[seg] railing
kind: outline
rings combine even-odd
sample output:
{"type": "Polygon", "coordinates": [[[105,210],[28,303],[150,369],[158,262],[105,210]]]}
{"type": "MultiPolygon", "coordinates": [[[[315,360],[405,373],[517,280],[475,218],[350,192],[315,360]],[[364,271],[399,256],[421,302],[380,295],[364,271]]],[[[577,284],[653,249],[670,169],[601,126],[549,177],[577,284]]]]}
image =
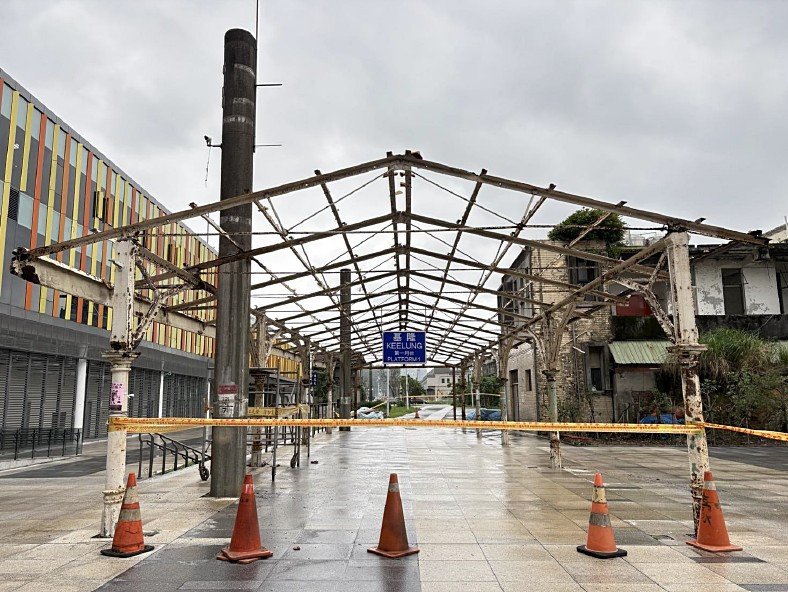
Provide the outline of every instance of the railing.
{"type": "Polygon", "coordinates": [[[82,433],[81,429],[65,428],[21,428],[14,430],[0,430],[0,458],[13,455],[13,460],[18,460],[21,455],[27,456],[29,450],[31,460],[40,457],[50,457],[54,455],[65,456],[69,454],[78,455],[82,453],[82,433]]]}
{"type": "Polygon", "coordinates": [[[143,478],[143,465],[145,457],[145,449],[147,445],[147,477],[174,471],[196,464],[200,465],[200,477],[206,481],[209,475],[205,462],[211,458],[202,451],[159,433],[138,434],[140,444],[137,476],[138,480],[143,478]],[[155,471],[153,466],[160,462],[160,471],[155,471]],[[161,457],[156,456],[157,451],[161,451],[161,457]]]}
{"type": "MultiPolygon", "coordinates": [[[[310,405],[310,419],[331,419],[328,415],[328,403],[319,403],[310,405]]],[[[312,427],[312,435],[322,431],[326,431],[327,427],[312,427]]]]}

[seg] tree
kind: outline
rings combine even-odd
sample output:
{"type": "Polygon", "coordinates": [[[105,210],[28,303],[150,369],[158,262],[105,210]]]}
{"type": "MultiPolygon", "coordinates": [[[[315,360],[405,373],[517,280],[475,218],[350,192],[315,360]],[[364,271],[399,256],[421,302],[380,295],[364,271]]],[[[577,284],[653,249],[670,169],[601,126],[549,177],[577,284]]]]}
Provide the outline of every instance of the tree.
{"type": "Polygon", "coordinates": [[[406,378],[408,388],[407,392],[409,396],[420,396],[425,394],[425,390],[420,382],[414,378],[408,375],[409,376],[401,376],[399,385],[400,387],[400,397],[404,397],[406,392],[406,378]]]}
{"type": "MultiPolygon", "coordinates": [[[[584,208],[574,212],[550,231],[547,236],[551,240],[569,243],[580,235],[585,228],[593,224],[607,213],[603,210],[584,208]]],[[[585,235],[584,239],[604,241],[607,246],[615,245],[623,240],[625,224],[618,214],[610,214],[600,225],[585,235]]]]}

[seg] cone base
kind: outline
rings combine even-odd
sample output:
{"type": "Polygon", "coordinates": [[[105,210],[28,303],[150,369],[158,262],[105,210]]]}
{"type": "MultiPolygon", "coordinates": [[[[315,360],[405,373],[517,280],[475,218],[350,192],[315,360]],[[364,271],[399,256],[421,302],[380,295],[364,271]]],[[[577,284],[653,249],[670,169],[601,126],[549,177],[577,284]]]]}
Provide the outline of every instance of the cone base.
{"type": "Polygon", "coordinates": [[[744,547],[733,545],[719,546],[709,545],[703,544],[698,542],[698,541],[694,539],[685,542],[689,545],[699,549],[711,552],[721,552],[742,551],[744,547]]]}
{"type": "Polygon", "coordinates": [[[408,547],[407,549],[400,551],[389,551],[383,550],[378,547],[373,548],[368,548],[368,552],[381,556],[388,558],[394,558],[394,559],[418,553],[419,549],[416,547],[408,547]]]}
{"type": "Polygon", "coordinates": [[[579,545],[581,546],[577,546],[577,551],[584,554],[597,558],[604,559],[620,557],[623,557],[627,555],[627,551],[622,549],[616,549],[615,551],[609,552],[596,551],[588,548],[584,545],[579,545]]]}
{"type": "Polygon", "coordinates": [[[140,554],[149,552],[153,550],[155,546],[149,545],[144,545],[141,549],[133,551],[127,552],[123,552],[115,551],[112,549],[104,549],[100,551],[101,554],[106,556],[118,558],[126,558],[135,556],[140,554]]]}
{"type": "Polygon", "coordinates": [[[273,556],[273,552],[263,547],[257,550],[252,551],[238,552],[231,551],[229,547],[222,550],[219,555],[216,556],[216,559],[235,563],[247,564],[260,559],[264,559],[273,556]]]}

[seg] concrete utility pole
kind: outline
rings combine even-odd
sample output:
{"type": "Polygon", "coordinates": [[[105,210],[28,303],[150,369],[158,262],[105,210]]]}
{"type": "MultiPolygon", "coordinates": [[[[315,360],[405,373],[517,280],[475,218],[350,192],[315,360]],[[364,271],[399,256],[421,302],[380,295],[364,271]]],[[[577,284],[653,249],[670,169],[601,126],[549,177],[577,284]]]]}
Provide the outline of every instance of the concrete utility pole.
{"type": "MultiPolygon", "coordinates": [[[[225,34],[224,59],[221,183],[220,200],[252,192],[253,160],[255,136],[256,74],[256,40],[250,32],[232,28],[225,34]]],[[[246,258],[223,266],[218,288],[216,328],[216,347],[214,417],[223,418],[246,417],[249,368],[250,260],[246,258]]],[[[245,473],[246,442],[246,428],[214,427],[212,431],[211,497],[238,497],[245,473]]],[[[248,203],[220,211],[220,226],[229,236],[219,237],[219,258],[251,249],[252,204],[248,203]]]]}
{"type": "MultiPolygon", "coordinates": [[[[340,269],[340,396],[340,419],[350,419],[351,413],[352,382],[351,377],[351,303],[351,289],[350,285],[351,279],[351,269],[340,269]]],[[[350,431],[350,427],[340,427],[339,431],[350,431]]]]}
{"type": "MultiPolygon", "coordinates": [[[[698,369],[699,354],[707,348],[698,343],[698,333],[696,323],[694,299],[688,251],[688,234],[684,232],[670,232],[666,238],[666,251],[671,282],[671,296],[673,308],[675,345],[670,349],[677,354],[680,366],[686,419],[687,423],[704,421],[698,369]]],[[[695,529],[697,533],[702,497],[704,472],[709,469],[708,446],[704,429],[698,433],[688,435],[688,448],[695,529]]]]}
{"type": "MultiPolygon", "coordinates": [[[[500,400],[501,421],[505,422],[509,421],[508,412],[508,396],[507,392],[508,376],[508,367],[509,355],[514,343],[513,337],[509,337],[501,340],[498,347],[498,361],[500,388],[500,400]]],[[[501,430],[501,442],[503,447],[510,446],[510,435],[508,430],[501,430]]]]}
{"type": "MultiPolygon", "coordinates": [[[[115,256],[116,276],[112,298],[113,318],[110,341],[112,349],[102,353],[102,357],[111,364],[111,387],[109,405],[109,417],[128,417],[128,382],[131,366],[140,353],[134,351],[133,323],[134,319],[135,247],[130,240],[119,240],[115,246],[115,256]]],[[[102,516],[99,537],[112,537],[125,489],[125,468],[127,433],[126,428],[108,431],[105,481],[102,516]]]]}
{"type": "MultiPolygon", "coordinates": [[[[474,401],[476,417],[475,415],[476,422],[481,420],[480,405],[480,389],[481,377],[483,362],[483,357],[481,352],[474,357],[473,364],[473,379],[474,401]]],[[[477,428],[476,430],[477,438],[481,438],[481,430],[477,428]]]]}
{"type": "Polygon", "coordinates": [[[457,403],[456,380],[456,367],[452,365],[452,384],[453,420],[456,421],[457,417],[457,403]]]}
{"type": "MultiPolygon", "coordinates": [[[[326,365],[326,371],[327,383],[326,387],[327,391],[327,396],[326,419],[334,419],[334,359],[333,354],[324,353],[326,365]]],[[[333,433],[333,428],[327,425],[325,433],[329,435],[333,433]]]]}
{"type": "Polygon", "coordinates": [[[466,419],[466,399],[465,395],[466,385],[466,381],[467,369],[466,360],[463,360],[461,364],[461,389],[460,387],[461,395],[461,417],[464,422],[466,419]]]}

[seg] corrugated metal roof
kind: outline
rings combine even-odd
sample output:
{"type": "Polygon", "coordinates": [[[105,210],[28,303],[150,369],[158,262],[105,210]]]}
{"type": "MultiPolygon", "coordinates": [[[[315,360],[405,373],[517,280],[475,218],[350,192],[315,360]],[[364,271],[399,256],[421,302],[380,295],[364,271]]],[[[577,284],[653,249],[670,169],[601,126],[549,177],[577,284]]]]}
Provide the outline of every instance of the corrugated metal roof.
{"type": "Polygon", "coordinates": [[[647,341],[614,341],[609,344],[610,351],[615,363],[626,365],[660,365],[665,362],[667,355],[666,348],[670,346],[670,342],[666,340],[661,340],[647,341]]]}

